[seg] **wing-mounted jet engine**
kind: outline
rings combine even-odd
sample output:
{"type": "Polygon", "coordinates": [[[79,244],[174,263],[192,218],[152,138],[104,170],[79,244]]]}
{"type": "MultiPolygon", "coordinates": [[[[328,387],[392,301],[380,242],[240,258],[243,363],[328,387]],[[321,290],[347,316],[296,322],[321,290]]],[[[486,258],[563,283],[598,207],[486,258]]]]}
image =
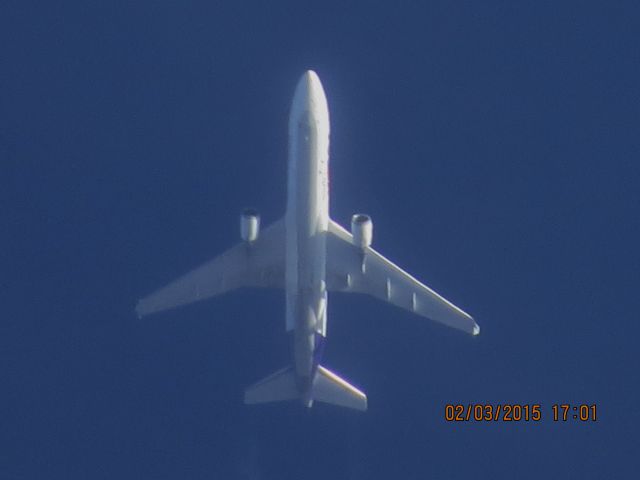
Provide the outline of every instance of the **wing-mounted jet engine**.
{"type": "Polygon", "coordinates": [[[351,221],[351,231],[354,244],[363,249],[370,246],[372,242],[373,226],[370,216],[363,214],[353,214],[351,221]]]}
{"type": "Polygon", "coordinates": [[[247,208],[242,212],[240,220],[240,225],[241,237],[243,241],[250,243],[254,242],[259,237],[260,221],[260,217],[256,209],[247,208]]]}
{"type": "Polygon", "coordinates": [[[361,254],[360,258],[361,262],[361,271],[364,275],[366,271],[366,249],[372,244],[373,226],[370,216],[363,214],[353,214],[351,221],[351,231],[354,245],[358,246],[361,250],[361,254]]]}

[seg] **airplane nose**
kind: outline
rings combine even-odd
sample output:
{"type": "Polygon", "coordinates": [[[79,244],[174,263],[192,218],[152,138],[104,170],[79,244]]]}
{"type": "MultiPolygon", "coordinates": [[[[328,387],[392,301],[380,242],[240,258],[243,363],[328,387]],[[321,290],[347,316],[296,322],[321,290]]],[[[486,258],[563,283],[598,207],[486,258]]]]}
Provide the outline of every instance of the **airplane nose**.
{"type": "Polygon", "coordinates": [[[317,87],[320,83],[319,79],[316,73],[312,70],[307,70],[301,77],[299,81],[296,89],[296,93],[300,93],[301,96],[312,96],[317,87]]]}
{"type": "Polygon", "coordinates": [[[313,70],[307,70],[301,77],[297,84],[292,105],[292,116],[295,117],[304,112],[316,112],[320,109],[326,109],[326,99],[322,85],[318,76],[313,70]]]}

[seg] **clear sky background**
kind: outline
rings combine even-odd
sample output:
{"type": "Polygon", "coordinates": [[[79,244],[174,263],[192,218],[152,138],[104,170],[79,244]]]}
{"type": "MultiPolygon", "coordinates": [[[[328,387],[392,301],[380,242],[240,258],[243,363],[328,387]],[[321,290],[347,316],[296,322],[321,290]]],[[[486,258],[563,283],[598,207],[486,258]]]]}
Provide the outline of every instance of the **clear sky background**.
{"type": "Polygon", "coordinates": [[[93,1],[42,2],[5,0],[0,5],[0,304],[0,479],[217,479],[632,478],[637,476],[639,256],[639,11],[634,2],[522,1],[335,2],[93,1]],[[317,71],[327,92],[331,119],[331,212],[344,225],[355,211],[373,215],[375,247],[475,316],[483,331],[476,339],[363,297],[331,295],[325,365],[368,392],[370,410],[365,414],[319,405],[309,412],[294,404],[246,408],[241,404],[244,387],[290,362],[289,339],[284,331],[284,295],[280,292],[240,292],[140,321],[134,315],[135,300],[239,241],[238,214],[245,205],[258,207],[266,224],[284,213],[288,109],[298,77],[309,67],[317,71]],[[445,403],[542,404],[542,422],[446,423],[445,403]],[[597,404],[597,422],[552,421],[552,404],[597,404]]]}

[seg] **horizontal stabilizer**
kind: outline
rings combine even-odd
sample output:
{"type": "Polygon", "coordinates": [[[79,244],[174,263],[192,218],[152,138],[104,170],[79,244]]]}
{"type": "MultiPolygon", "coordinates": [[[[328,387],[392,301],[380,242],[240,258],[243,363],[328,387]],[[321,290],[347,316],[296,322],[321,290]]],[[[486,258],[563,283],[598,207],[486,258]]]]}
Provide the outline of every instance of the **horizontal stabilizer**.
{"type": "Polygon", "coordinates": [[[274,373],[246,389],[244,399],[245,404],[252,404],[274,402],[290,400],[299,398],[299,394],[296,385],[294,373],[291,367],[287,367],[274,373]]]}
{"type": "Polygon", "coordinates": [[[319,366],[313,384],[313,399],[322,402],[363,411],[367,411],[367,398],[365,394],[322,366],[319,366]]]}
{"type": "MultiPolygon", "coordinates": [[[[317,372],[312,384],[311,395],[311,400],[363,411],[367,410],[367,399],[365,394],[322,366],[318,366],[317,372]]],[[[300,399],[301,395],[297,387],[294,371],[290,366],[274,373],[246,389],[244,399],[245,404],[253,404],[275,402],[300,399]]],[[[306,406],[311,406],[311,402],[306,406]]]]}

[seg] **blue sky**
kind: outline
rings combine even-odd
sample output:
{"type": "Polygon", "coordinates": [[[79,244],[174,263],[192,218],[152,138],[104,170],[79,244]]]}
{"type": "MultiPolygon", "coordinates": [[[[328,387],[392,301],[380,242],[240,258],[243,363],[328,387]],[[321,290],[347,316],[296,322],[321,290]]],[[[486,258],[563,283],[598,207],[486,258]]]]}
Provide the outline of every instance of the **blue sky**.
{"type": "Polygon", "coordinates": [[[392,8],[385,2],[109,2],[4,2],[0,8],[0,161],[3,166],[1,254],[3,319],[0,323],[1,381],[0,478],[272,479],[483,478],[595,478],[631,476],[638,411],[637,337],[639,124],[637,7],[631,2],[402,2],[392,8]],[[374,217],[374,246],[476,317],[483,333],[475,339],[359,296],[330,296],[326,365],[368,392],[370,411],[364,415],[321,405],[307,413],[293,404],[248,408],[240,403],[244,387],[289,362],[289,340],[284,331],[284,296],[278,292],[241,292],[139,322],[132,311],[138,298],[239,240],[238,216],[243,206],[256,206],[267,224],[285,211],[286,116],[297,79],[308,67],[317,71],[327,92],[331,119],[331,212],[344,225],[356,210],[374,217]],[[542,404],[542,422],[446,423],[443,417],[445,403],[542,404]],[[552,404],[598,404],[596,423],[553,422],[552,404]]]}

